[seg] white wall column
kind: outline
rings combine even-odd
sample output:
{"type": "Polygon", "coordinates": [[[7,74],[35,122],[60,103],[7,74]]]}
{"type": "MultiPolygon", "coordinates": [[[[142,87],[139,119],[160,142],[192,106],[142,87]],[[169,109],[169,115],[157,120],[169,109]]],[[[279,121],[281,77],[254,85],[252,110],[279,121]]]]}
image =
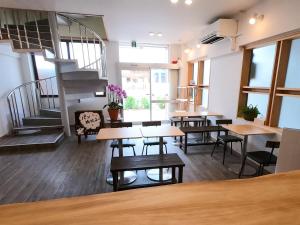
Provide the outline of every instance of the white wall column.
{"type": "Polygon", "coordinates": [[[71,136],[70,125],[68,111],[68,107],[66,103],[65,92],[65,91],[61,74],[60,65],[59,59],[61,59],[60,48],[59,42],[60,40],[58,32],[58,27],[57,23],[56,14],[55,12],[49,12],[48,17],[51,30],[54,47],[56,53],[55,56],[55,63],[57,83],[59,99],[61,114],[62,123],[64,127],[65,134],[68,136],[71,136]]]}

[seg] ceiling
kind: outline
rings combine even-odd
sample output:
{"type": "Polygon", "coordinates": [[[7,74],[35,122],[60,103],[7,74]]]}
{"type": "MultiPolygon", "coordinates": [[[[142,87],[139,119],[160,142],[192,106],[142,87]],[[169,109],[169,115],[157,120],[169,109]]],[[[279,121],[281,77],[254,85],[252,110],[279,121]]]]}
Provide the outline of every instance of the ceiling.
{"type": "Polygon", "coordinates": [[[203,28],[211,22],[220,17],[229,17],[237,13],[242,10],[245,10],[262,0],[194,0],[191,6],[184,5],[184,0],[179,0],[178,4],[174,5],[168,0],[75,0],[1,0],[0,7],[22,8],[42,10],[91,14],[103,15],[104,23],[108,39],[115,41],[122,41],[126,42],[134,40],[140,43],[158,43],[165,44],[184,43],[197,37],[203,28]],[[161,37],[150,37],[148,32],[160,32],[164,35],[161,37]]]}

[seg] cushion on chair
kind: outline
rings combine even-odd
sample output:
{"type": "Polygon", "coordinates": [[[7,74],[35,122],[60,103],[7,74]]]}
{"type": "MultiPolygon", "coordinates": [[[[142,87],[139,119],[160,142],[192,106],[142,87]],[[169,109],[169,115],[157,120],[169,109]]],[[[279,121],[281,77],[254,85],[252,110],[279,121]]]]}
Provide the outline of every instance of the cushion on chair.
{"type": "Polygon", "coordinates": [[[253,152],[248,152],[246,156],[260,164],[267,165],[272,165],[276,164],[277,160],[277,157],[269,152],[265,151],[257,151],[253,152]],[[271,161],[270,159],[271,156],[271,161]]]}
{"type": "MultiPolygon", "coordinates": [[[[123,144],[122,142],[123,147],[134,147],[135,145],[136,144],[132,141],[128,140],[123,140],[123,144]]],[[[118,142],[119,141],[116,140],[112,141],[112,142],[110,146],[112,148],[118,148],[118,142]]]]}
{"type": "Polygon", "coordinates": [[[243,139],[236,136],[230,135],[220,135],[218,138],[219,141],[226,142],[238,142],[243,141],[243,139]]]}

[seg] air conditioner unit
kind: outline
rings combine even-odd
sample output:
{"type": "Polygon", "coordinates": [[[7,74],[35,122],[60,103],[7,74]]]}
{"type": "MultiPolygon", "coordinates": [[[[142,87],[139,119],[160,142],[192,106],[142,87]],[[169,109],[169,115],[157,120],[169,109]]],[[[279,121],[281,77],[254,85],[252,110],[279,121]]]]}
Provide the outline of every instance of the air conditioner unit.
{"type": "Polygon", "coordinates": [[[222,40],[229,37],[229,38],[233,38],[236,37],[237,33],[237,24],[236,20],[232,19],[220,19],[208,26],[208,28],[204,30],[202,37],[200,38],[200,42],[203,44],[212,44],[222,40]]]}

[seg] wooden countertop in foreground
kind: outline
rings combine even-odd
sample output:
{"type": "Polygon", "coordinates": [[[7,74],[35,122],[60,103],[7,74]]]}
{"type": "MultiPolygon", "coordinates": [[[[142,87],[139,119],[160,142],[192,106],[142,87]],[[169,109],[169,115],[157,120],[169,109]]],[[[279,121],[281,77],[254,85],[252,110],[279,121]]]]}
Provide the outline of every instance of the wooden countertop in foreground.
{"type": "Polygon", "coordinates": [[[252,225],[256,224],[269,225],[300,224],[300,171],[290,173],[267,176],[253,179],[211,182],[190,183],[143,189],[104,194],[31,203],[6,205],[0,206],[0,225],[98,225],[102,224],[111,225],[144,225],[148,224],[155,225],[159,224],[166,225],[191,225],[195,224],[208,225],[234,225],[239,224],[252,225]]]}

